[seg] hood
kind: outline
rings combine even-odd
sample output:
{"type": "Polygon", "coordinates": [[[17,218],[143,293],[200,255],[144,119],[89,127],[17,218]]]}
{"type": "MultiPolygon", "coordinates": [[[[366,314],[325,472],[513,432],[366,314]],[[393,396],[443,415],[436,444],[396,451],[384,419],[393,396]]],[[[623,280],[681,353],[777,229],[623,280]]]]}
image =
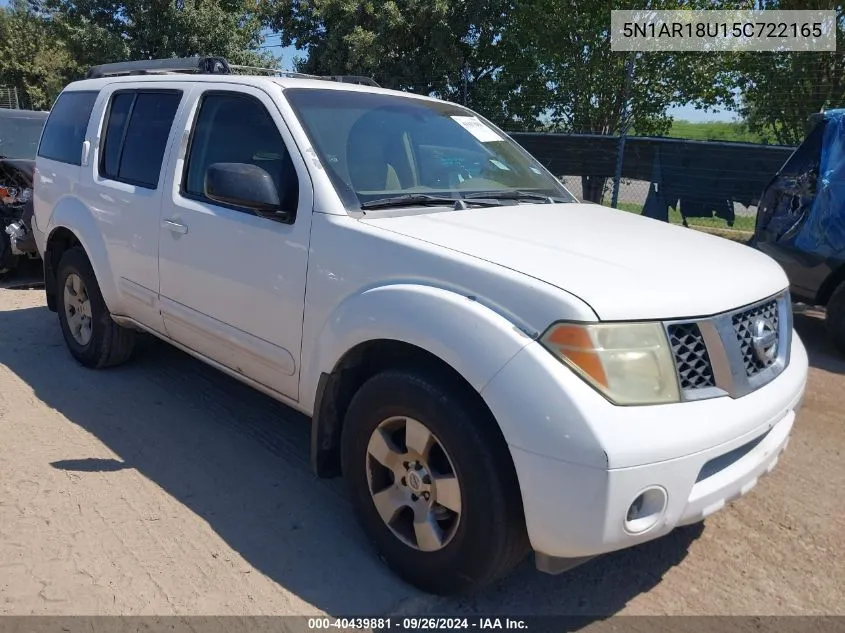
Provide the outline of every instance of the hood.
{"type": "Polygon", "coordinates": [[[369,225],[456,251],[517,271],[553,285],[582,299],[604,320],[665,319],[704,316],[747,305],[785,289],[789,283],[782,269],[770,257],[742,244],[687,228],[598,205],[572,204],[527,204],[363,219],[369,225]]]}

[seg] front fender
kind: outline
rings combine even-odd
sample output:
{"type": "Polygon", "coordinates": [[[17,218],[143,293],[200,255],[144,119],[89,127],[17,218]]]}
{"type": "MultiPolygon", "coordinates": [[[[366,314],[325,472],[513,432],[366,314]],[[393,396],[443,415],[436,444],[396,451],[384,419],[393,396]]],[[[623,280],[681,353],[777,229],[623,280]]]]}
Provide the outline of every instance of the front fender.
{"type": "Polygon", "coordinates": [[[85,250],[93,269],[102,295],[107,307],[112,314],[120,314],[121,306],[105,243],[96,220],[89,209],[77,199],[70,197],[64,197],[56,204],[46,230],[47,239],[46,244],[50,244],[50,239],[57,229],[64,228],[72,232],[85,250]]]}
{"type": "Polygon", "coordinates": [[[322,373],[331,373],[347,351],[364,342],[388,339],[415,345],[437,356],[464,377],[479,393],[503,366],[533,339],[503,316],[474,299],[445,289],[415,284],[393,284],[372,288],[347,298],[330,314],[318,335],[303,367],[301,395],[304,408],[312,411],[319,378],[322,373]]]}

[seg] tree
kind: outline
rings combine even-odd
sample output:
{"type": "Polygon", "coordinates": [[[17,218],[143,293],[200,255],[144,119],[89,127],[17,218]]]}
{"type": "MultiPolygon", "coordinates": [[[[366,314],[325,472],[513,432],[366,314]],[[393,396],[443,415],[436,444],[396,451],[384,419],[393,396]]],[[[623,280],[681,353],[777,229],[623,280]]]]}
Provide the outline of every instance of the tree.
{"type": "Polygon", "coordinates": [[[0,7],[0,84],[16,88],[25,107],[36,109],[48,109],[58,94],[70,79],[73,64],[70,53],[64,43],[54,37],[49,24],[31,11],[24,1],[16,0],[10,7],[0,7]]]}
{"type": "MultiPolygon", "coordinates": [[[[633,123],[640,134],[666,133],[671,122],[666,112],[671,105],[693,101],[705,107],[727,100],[731,95],[728,84],[713,79],[717,72],[715,55],[653,53],[636,57],[610,50],[610,10],[626,7],[610,0],[599,0],[586,4],[581,0],[463,0],[455,2],[444,0],[389,0],[381,4],[348,0],[284,0],[263,5],[271,26],[281,32],[283,44],[307,49],[308,57],[299,68],[306,72],[332,74],[352,73],[371,75],[382,85],[462,101],[465,79],[468,105],[508,130],[551,130],[615,135],[633,123]],[[633,81],[626,81],[633,60],[633,81]]],[[[585,183],[585,198],[600,199],[605,179],[585,183]]],[[[680,1],[658,0],[652,8],[677,8],[680,1]]],[[[711,6],[704,0],[688,0],[683,6],[711,6]]],[[[642,6],[632,1],[630,9],[642,6]]]]}
{"type": "Polygon", "coordinates": [[[263,40],[261,20],[254,10],[256,4],[248,0],[33,0],[41,11],[51,22],[58,36],[64,39],[74,56],[83,67],[115,61],[208,55],[223,56],[235,63],[250,65],[266,65],[275,63],[273,56],[259,50],[263,40]]]}
{"type": "Polygon", "coordinates": [[[90,66],[103,63],[139,59],[214,55],[223,56],[235,63],[256,66],[275,66],[278,62],[269,52],[261,51],[262,25],[253,0],[16,0],[11,7],[0,7],[0,83],[17,87],[31,107],[48,108],[64,86],[72,80],[80,78],[90,66]]]}
{"type": "MultiPolygon", "coordinates": [[[[692,103],[704,108],[725,103],[731,99],[731,85],[719,66],[719,56],[702,53],[677,53],[653,52],[637,54],[613,51],[611,47],[610,14],[612,9],[639,9],[643,3],[595,0],[587,6],[580,0],[532,0],[518,4],[502,37],[511,42],[510,49],[515,54],[507,63],[523,76],[523,81],[529,86],[534,109],[542,111],[549,128],[554,131],[608,135],[618,134],[634,126],[640,135],[664,135],[672,124],[667,109],[674,105],[692,103]]],[[[606,181],[604,177],[582,176],[583,198],[597,202],[601,200],[606,181]]],[[[649,2],[650,9],[713,8],[710,2],[663,0],[649,2]]]]}
{"type": "MultiPolygon", "coordinates": [[[[822,110],[845,106],[845,60],[841,52],[845,43],[845,9],[840,2],[837,11],[837,52],[742,53],[735,58],[737,88],[741,95],[738,111],[745,118],[750,129],[764,137],[785,145],[799,145],[811,128],[810,116],[822,110]]],[[[769,0],[758,3],[758,9],[831,9],[830,2],[812,0],[769,0]]]]}
{"type": "Polygon", "coordinates": [[[297,66],[300,71],[315,74],[361,74],[373,77],[382,86],[432,95],[459,102],[466,101],[498,123],[513,118],[530,119],[532,114],[519,99],[508,98],[519,90],[520,80],[505,68],[503,62],[507,56],[501,41],[502,30],[516,3],[503,0],[389,0],[377,3],[370,0],[283,0],[276,2],[265,1],[262,6],[268,24],[280,34],[284,46],[293,44],[308,51],[308,56],[297,66]]]}

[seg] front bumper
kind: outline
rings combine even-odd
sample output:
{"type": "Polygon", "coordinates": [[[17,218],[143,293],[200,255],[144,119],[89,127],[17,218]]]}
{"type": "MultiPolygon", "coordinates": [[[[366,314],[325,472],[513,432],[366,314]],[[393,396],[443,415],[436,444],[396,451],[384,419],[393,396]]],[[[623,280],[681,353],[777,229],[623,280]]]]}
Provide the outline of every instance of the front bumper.
{"type": "Polygon", "coordinates": [[[560,363],[546,364],[547,351],[537,355],[526,347],[482,392],[500,423],[509,444],[521,490],[527,528],[533,549],[538,553],[538,566],[546,572],[566,568],[558,559],[578,561],[631,546],[665,535],[675,527],[699,521],[752,489],[760,477],[773,469],[786,445],[805,389],[808,364],[803,344],[794,335],[789,366],[771,383],[739,399],[725,398],[646,407],[619,407],[610,404],[560,363]],[[647,494],[638,515],[628,515],[633,503],[643,492],[647,494]],[[522,399],[514,405],[515,385],[524,388],[522,399]],[[535,396],[526,403],[525,392],[535,396]]]}

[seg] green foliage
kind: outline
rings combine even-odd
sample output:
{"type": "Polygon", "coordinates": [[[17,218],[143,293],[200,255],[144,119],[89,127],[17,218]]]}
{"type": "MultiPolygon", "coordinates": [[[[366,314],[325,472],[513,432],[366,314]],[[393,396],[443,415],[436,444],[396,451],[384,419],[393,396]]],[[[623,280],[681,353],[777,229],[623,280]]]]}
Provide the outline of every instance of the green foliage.
{"type": "MultiPolygon", "coordinates": [[[[495,122],[509,129],[540,129],[611,134],[632,123],[648,134],[667,132],[671,121],[665,112],[670,105],[692,101],[706,107],[724,102],[731,96],[726,82],[713,79],[718,69],[709,55],[648,54],[634,58],[610,50],[609,17],[611,9],[625,8],[618,2],[599,0],[586,4],[577,0],[525,0],[518,2],[499,0],[390,0],[381,3],[346,0],[285,0],[261,4],[270,26],[282,34],[282,45],[295,44],[309,53],[299,70],[320,74],[356,73],[373,76],[382,85],[463,101],[464,68],[468,104],[495,122]],[[629,100],[625,100],[629,63],[633,64],[629,100]]],[[[710,6],[703,0],[659,0],[654,8],[710,6]]]]}
{"type": "Polygon", "coordinates": [[[346,0],[282,0],[263,2],[261,6],[269,26],[279,32],[284,46],[294,44],[309,51],[308,57],[298,66],[301,71],[316,74],[360,74],[371,76],[383,86],[434,95],[451,100],[462,101],[465,72],[468,99],[497,122],[523,114],[510,111],[513,107],[528,105],[528,101],[512,98],[519,86],[512,72],[504,63],[513,52],[501,43],[501,36],[513,4],[503,0],[389,0],[382,2],[346,0]]]}
{"type": "MultiPolygon", "coordinates": [[[[845,58],[840,54],[806,53],[747,53],[743,54],[663,53],[633,54],[613,52],[610,47],[609,18],[611,9],[642,8],[640,0],[421,0],[23,0],[17,0],[0,9],[0,84],[15,86],[29,106],[47,108],[61,88],[94,64],[132,59],[218,54],[240,64],[266,66],[279,62],[261,48],[265,27],[280,33],[282,46],[295,44],[309,53],[298,65],[301,71],[318,74],[362,74],[372,76],[383,85],[466,103],[506,129],[614,134],[630,128],[642,135],[797,144],[807,132],[809,116],[823,108],[845,107],[845,58]],[[706,124],[672,122],[666,111],[670,106],[691,103],[703,109],[720,106],[735,107],[746,123],[706,124]]],[[[699,8],[829,8],[831,0],[649,0],[650,9],[699,8]]],[[[845,44],[845,8],[839,2],[838,36],[840,51],[845,44]]]]}
{"type": "MultiPolygon", "coordinates": [[[[522,59],[518,64],[526,75],[525,79],[555,128],[561,131],[603,134],[615,134],[633,124],[642,134],[657,135],[667,132],[671,123],[666,111],[673,104],[692,102],[704,107],[726,102],[730,96],[730,89],[711,55],[690,53],[650,53],[637,55],[612,51],[610,46],[609,17],[612,9],[640,8],[642,3],[599,0],[586,4],[578,0],[533,0],[520,3],[512,16],[505,37],[513,39],[522,59]]],[[[653,9],[710,8],[708,2],[659,0],[650,4],[653,9]]]]}
{"type": "MultiPolygon", "coordinates": [[[[691,217],[687,219],[688,226],[695,228],[704,228],[729,230],[744,233],[752,233],[755,229],[756,215],[736,215],[733,227],[728,227],[727,223],[724,219],[715,216],[709,217],[691,217]]],[[[620,211],[624,211],[641,215],[643,208],[641,204],[620,202],[617,207],[620,211]]],[[[669,223],[683,225],[683,217],[679,209],[669,208],[669,223]]],[[[606,206],[610,206],[609,201],[605,199],[602,203],[606,206]]]]}
{"type": "Polygon", "coordinates": [[[766,144],[772,142],[766,136],[756,132],[752,132],[744,122],[694,122],[683,120],[673,120],[666,137],[696,140],[741,142],[766,144]]]}
{"type": "Polygon", "coordinates": [[[828,0],[760,0],[757,4],[764,9],[837,9],[837,53],[810,52],[739,54],[734,57],[736,85],[742,96],[739,112],[747,121],[750,129],[778,144],[797,145],[803,140],[811,127],[810,116],[824,109],[845,107],[845,60],[841,52],[845,43],[845,6],[841,3],[832,3],[828,0]]]}
{"type": "Polygon", "coordinates": [[[82,60],[84,66],[113,61],[206,55],[223,55],[235,63],[260,64],[273,60],[271,56],[256,52],[262,41],[260,20],[254,9],[256,5],[248,0],[41,0],[40,10],[67,40],[76,58],[82,60]]]}
{"type": "Polygon", "coordinates": [[[17,88],[23,106],[34,109],[48,109],[55,98],[70,78],[74,64],[70,54],[63,42],[54,37],[48,24],[30,12],[24,2],[19,1],[8,7],[0,7],[0,84],[17,88]]]}
{"type": "Polygon", "coordinates": [[[278,62],[272,55],[259,49],[262,42],[262,24],[253,0],[28,0],[18,0],[10,7],[0,7],[0,85],[15,86],[25,97],[24,101],[33,108],[48,108],[66,83],[83,76],[88,67],[97,64],[124,60],[207,55],[223,56],[235,63],[259,66],[275,66],[278,62]]]}
{"type": "MultiPolygon", "coordinates": [[[[610,50],[610,10],[640,6],[634,1],[595,0],[587,4],[580,0],[414,0],[382,2],[343,0],[268,0],[262,5],[270,26],[281,33],[283,45],[295,44],[309,53],[300,70],[318,74],[361,74],[373,76],[381,85],[462,101],[465,79],[467,104],[505,129],[615,134],[633,124],[644,134],[667,133],[671,122],[666,112],[670,105],[693,102],[703,107],[724,103],[731,97],[730,87],[719,74],[714,57],[704,54],[653,54],[633,56],[610,50]]],[[[707,0],[655,0],[653,8],[711,7],[707,0]]],[[[593,200],[603,188],[604,179],[583,183],[584,197],[593,200]]]]}

